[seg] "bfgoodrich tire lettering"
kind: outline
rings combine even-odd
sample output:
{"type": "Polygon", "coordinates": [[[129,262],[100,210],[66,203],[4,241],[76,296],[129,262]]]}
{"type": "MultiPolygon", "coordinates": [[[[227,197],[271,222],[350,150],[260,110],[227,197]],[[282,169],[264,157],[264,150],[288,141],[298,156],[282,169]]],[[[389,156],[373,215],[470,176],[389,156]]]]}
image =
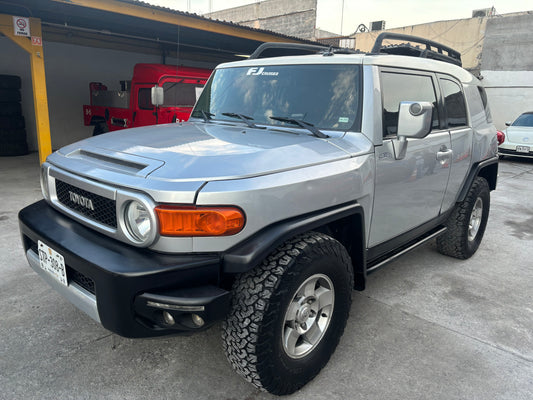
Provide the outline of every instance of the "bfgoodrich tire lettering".
{"type": "Polygon", "coordinates": [[[353,272],[350,259],[344,247],[337,241],[326,235],[311,232],[297,237],[283,244],[258,267],[239,276],[234,283],[231,310],[223,324],[223,342],[227,357],[235,370],[247,380],[259,388],[278,395],[293,393],[315,377],[328,361],[337,346],[346,324],[351,303],[351,293],[353,286],[353,272]],[[292,352],[295,346],[289,346],[289,352],[283,343],[284,329],[297,321],[307,330],[304,322],[313,323],[321,316],[310,314],[302,307],[299,319],[286,312],[296,305],[305,303],[301,300],[302,287],[308,286],[311,281],[317,285],[309,288],[310,293],[316,287],[316,293],[327,291],[334,298],[324,300],[324,307],[317,306],[316,310],[323,310],[323,318],[330,318],[326,325],[322,319],[323,334],[316,335],[310,350],[292,352]]]}
{"type": "Polygon", "coordinates": [[[479,246],[483,237],[489,213],[490,205],[490,190],[487,181],[481,177],[477,177],[474,181],[464,201],[456,205],[446,224],[448,229],[444,234],[437,238],[437,247],[439,252],[446,255],[461,259],[466,259],[470,257],[475,253],[479,246]]]}

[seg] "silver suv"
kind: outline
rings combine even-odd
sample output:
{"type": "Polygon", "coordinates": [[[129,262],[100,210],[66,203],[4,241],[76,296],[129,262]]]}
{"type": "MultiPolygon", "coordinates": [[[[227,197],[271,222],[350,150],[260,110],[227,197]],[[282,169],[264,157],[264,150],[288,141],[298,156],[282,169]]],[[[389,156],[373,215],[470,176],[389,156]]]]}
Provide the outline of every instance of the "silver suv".
{"type": "MultiPolygon", "coordinates": [[[[41,182],[45,199],[22,210],[18,216],[28,263],[56,290],[108,330],[130,338],[199,331],[221,320],[223,343],[230,365],[250,383],[274,394],[290,394],[310,381],[329,360],[344,330],[349,313],[352,289],[364,290],[367,274],[407,251],[436,237],[439,252],[462,259],[472,256],[481,243],[489,212],[490,193],[496,186],[498,164],[496,134],[480,82],[460,66],[457,52],[426,40],[424,49],[407,45],[382,47],[380,42],[370,55],[322,48],[317,54],[262,58],[266,54],[285,49],[265,44],[248,60],[220,65],[213,73],[194,108],[190,122],[139,128],[97,136],[68,146],[50,155],[42,167],[41,182]]],[[[293,47],[287,51],[316,53],[316,49],[293,47]]],[[[154,104],[160,93],[154,88],[154,104]]],[[[401,40],[422,40],[401,36],[401,40]]]]}

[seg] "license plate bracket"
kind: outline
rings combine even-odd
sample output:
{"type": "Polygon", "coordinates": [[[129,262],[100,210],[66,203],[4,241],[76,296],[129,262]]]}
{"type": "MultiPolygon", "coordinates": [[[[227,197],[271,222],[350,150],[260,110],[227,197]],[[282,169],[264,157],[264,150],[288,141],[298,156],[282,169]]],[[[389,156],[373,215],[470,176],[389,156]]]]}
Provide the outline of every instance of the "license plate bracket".
{"type": "Polygon", "coordinates": [[[59,253],[44,243],[39,240],[38,243],[38,250],[40,267],[51,275],[63,285],[68,286],[64,257],[59,253]]]}

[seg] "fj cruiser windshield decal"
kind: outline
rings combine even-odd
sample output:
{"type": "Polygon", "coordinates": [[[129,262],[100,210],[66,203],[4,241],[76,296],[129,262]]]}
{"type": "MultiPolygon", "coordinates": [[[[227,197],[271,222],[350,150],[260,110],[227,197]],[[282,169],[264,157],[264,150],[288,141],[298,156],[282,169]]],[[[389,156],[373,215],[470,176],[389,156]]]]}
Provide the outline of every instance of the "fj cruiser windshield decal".
{"type": "Polygon", "coordinates": [[[264,67],[259,67],[261,68],[256,67],[252,67],[247,71],[247,75],[251,75],[258,76],[256,75],[267,76],[278,76],[279,74],[279,72],[275,71],[264,71],[264,67]]]}

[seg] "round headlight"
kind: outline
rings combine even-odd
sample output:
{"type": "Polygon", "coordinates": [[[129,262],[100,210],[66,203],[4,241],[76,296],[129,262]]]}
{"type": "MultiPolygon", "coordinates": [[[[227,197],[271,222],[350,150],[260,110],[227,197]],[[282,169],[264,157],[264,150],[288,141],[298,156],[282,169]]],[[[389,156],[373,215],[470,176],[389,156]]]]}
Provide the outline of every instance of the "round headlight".
{"type": "Polygon", "coordinates": [[[152,223],[149,212],[144,205],[137,201],[132,201],[126,206],[125,213],[125,221],[129,234],[137,241],[143,242],[150,236],[152,229],[152,223]]]}

